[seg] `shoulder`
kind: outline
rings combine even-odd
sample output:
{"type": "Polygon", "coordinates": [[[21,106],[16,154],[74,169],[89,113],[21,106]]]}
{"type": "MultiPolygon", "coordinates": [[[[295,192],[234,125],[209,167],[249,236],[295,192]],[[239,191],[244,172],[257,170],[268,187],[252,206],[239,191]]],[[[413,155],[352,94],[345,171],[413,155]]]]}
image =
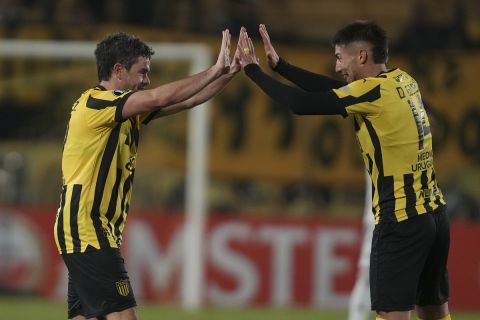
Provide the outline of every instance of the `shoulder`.
{"type": "Polygon", "coordinates": [[[371,78],[366,78],[357,80],[337,89],[334,89],[335,93],[340,97],[351,96],[355,96],[356,97],[361,96],[373,90],[378,90],[385,79],[375,78],[371,78]]]}
{"type": "Polygon", "coordinates": [[[112,101],[123,98],[128,95],[133,91],[129,90],[120,90],[122,89],[107,90],[100,86],[97,86],[86,91],[90,97],[103,100],[112,101]]]}

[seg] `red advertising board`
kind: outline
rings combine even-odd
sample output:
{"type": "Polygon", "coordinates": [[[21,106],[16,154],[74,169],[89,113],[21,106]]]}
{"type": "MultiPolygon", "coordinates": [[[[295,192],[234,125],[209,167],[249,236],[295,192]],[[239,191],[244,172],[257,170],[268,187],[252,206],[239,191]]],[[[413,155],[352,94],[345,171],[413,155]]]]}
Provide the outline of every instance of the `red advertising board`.
{"type": "MultiPolygon", "coordinates": [[[[238,306],[266,305],[271,306],[306,306],[332,308],[346,308],[349,295],[354,283],[361,238],[361,222],[354,220],[328,219],[323,217],[305,218],[285,218],[214,215],[209,216],[205,235],[204,252],[205,276],[203,282],[203,303],[211,305],[238,306]]],[[[55,210],[39,208],[0,208],[0,288],[4,291],[38,293],[46,296],[64,298],[66,294],[66,271],[62,261],[56,250],[52,235],[55,210]]],[[[178,302],[180,298],[183,258],[183,216],[179,214],[164,214],[143,211],[131,213],[125,232],[122,250],[137,298],[160,302],[178,302]]],[[[480,310],[480,252],[476,247],[480,227],[478,223],[453,222],[452,227],[452,239],[449,269],[451,286],[451,307],[455,310],[480,310]]]]}

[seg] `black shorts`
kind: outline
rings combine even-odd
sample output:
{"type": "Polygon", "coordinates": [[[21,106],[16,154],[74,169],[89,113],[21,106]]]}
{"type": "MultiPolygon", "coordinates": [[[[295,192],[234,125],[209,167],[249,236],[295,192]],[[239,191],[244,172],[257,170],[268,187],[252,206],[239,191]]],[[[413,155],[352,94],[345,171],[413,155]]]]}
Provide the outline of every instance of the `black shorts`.
{"type": "Polygon", "coordinates": [[[63,254],[62,256],[68,269],[68,317],[70,319],[78,315],[82,315],[88,318],[96,317],[102,319],[111,312],[119,312],[136,306],[135,298],[130,284],[128,275],[125,269],[124,262],[119,249],[107,248],[98,250],[89,246],[84,253],[63,254]]]}
{"type": "Polygon", "coordinates": [[[447,264],[450,240],[450,231],[448,218],[444,206],[438,208],[435,212],[423,214],[399,223],[385,223],[376,225],[373,233],[372,248],[370,260],[370,282],[372,310],[385,312],[398,311],[406,311],[414,309],[414,305],[425,306],[438,306],[448,301],[449,294],[447,264]]]}

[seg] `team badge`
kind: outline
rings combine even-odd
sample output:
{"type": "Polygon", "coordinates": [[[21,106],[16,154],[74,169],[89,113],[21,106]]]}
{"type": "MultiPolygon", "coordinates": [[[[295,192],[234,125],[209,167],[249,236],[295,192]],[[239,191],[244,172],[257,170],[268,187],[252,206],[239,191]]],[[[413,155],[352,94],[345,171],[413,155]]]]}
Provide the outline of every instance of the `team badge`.
{"type": "Polygon", "coordinates": [[[125,280],[121,280],[115,283],[118,293],[122,296],[126,296],[129,294],[130,290],[130,285],[128,279],[123,279],[125,280]]]}

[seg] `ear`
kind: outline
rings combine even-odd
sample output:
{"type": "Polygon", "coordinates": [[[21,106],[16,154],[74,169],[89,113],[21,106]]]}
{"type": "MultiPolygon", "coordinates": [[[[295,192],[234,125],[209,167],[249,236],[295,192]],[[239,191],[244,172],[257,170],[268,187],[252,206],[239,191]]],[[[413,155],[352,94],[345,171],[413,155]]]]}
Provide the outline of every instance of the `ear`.
{"type": "Polygon", "coordinates": [[[122,72],[124,68],[122,64],[116,62],[112,69],[112,76],[114,76],[120,80],[122,80],[122,72]]]}
{"type": "Polygon", "coordinates": [[[361,49],[359,52],[359,61],[361,65],[363,65],[367,63],[368,57],[368,51],[365,49],[361,49]]]}

